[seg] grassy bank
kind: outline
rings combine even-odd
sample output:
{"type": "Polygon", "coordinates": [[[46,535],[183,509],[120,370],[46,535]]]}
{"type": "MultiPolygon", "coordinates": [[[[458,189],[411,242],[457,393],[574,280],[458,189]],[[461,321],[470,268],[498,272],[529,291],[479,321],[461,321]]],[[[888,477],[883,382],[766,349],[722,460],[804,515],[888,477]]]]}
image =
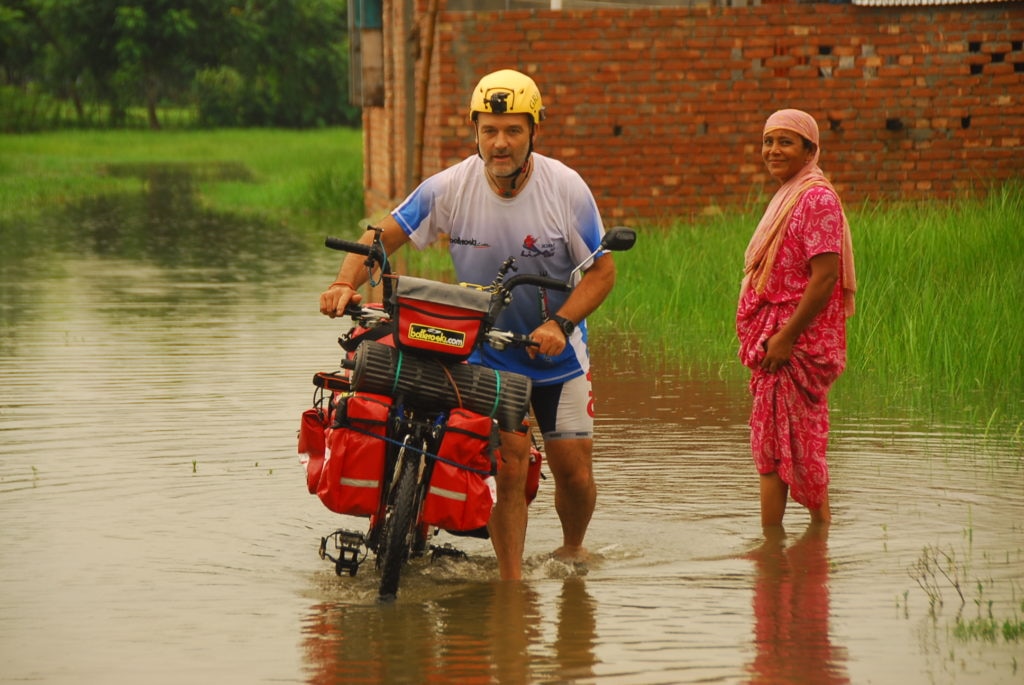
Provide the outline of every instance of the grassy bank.
{"type": "MultiPolygon", "coordinates": [[[[996,189],[983,200],[967,199],[954,203],[847,207],[853,227],[860,289],[857,314],[849,323],[849,368],[835,389],[845,411],[919,413],[936,419],[1000,425],[1020,432],[1024,410],[1024,181],[996,189]]],[[[137,189],[145,180],[136,175],[115,173],[118,166],[176,164],[220,171],[195,174],[201,202],[222,212],[257,213],[300,231],[318,225],[316,232],[355,237],[361,212],[361,133],[355,130],[333,129],[307,132],[268,130],[125,132],[77,131],[0,137],[0,225],[31,224],[31,216],[47,206],[120,190],[137,189]]],[[[747,373],[738,362],[733,324],[743,251],[764,204],[695,224],[681,222],[667,228],[638,227],[641,237],[634,251],[618,256],[619,281],[609,301],[592,318],[597,337],[609,330],[625,331],[648,368],[732,378],[741,383],[747,373]]],[[[408,271],[421,272],[447,260],[443,254],[408,255],[408,271]]]]}
{"type": "Polygon", "coordinates": [[[14,216],[27,217],[49,204],[139,187],[139,177],[117,173],[117,169],[132,165],[159,164],[193,166],[200,196],[210,206],[222,211],[257,212],[287,220],[317,212],[346,218],[362,216],[362,132],[351,129],[332,129],[309,131],[254,129],[213,131],[70,131],[0,136],[0,220],[14,216]]]}

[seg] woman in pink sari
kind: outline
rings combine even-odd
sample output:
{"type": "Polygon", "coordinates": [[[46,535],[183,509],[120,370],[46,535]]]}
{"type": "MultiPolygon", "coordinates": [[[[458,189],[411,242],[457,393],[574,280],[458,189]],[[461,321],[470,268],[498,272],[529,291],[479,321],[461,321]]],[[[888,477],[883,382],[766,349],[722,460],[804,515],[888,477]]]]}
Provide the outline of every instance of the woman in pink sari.
{"type": "Polygon", "coordinates": [[[762,156],[770,174],[781,184],[768,206],[746,250],[744,274],[736,321],[742,363],[752,370],[751,448],[760,479],[761,522],[764,527],[781,525],[789,495],[810,511],[812,521],[827,523],[831,520],[828,495],[829,474],[826,459],[829,425],[827,392],[846,366],[845,319],[853,313],[856,288],[850,230],[837,193],[819,167],[819,130],[813,117],[799,110],[787,109],[772,113],[763,129],[762,156]]]}

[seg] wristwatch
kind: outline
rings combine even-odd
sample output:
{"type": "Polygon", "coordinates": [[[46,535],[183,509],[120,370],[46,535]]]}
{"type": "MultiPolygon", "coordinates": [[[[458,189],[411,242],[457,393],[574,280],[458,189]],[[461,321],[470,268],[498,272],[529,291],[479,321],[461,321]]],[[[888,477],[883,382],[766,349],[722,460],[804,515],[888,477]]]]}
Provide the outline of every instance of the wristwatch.
{"type": "Polygon", "coordinates": [[[563,333],[567,341],[575,329],[576,324],[570,320],[556,314],[552,314],[548,320],[555,322],[563,333]]]}

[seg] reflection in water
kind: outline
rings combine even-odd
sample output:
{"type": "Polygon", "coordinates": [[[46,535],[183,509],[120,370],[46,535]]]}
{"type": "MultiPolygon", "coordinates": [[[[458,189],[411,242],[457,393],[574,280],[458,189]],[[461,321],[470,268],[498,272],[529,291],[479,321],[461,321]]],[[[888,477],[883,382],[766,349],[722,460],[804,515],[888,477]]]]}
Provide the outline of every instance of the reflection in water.
{"type": "Polygon", "coordinates": [[[596,610],[596,602],[588,593],[583,579],[578,577],[569,577],[563,584],[559,608],[558,629],[558,637],[555,644],[555,651],[561,679],[572,681],[593,676],[596,661],[595,646],[597,633],[596,610]]]}
{"type": "Polygon", "coordinates": [[[323,602],[313,606],[303,629],[309,683],[320,685],[347,683],[490,683],[571,682],[594,676],[596,631],[595,602],[586,589],[584,578],[572,577],[564,580],[553,608],[556,614],[555,637],[548,643],[549,604],[530,583],[491,582],[468,586],[438,598],[416,603],[356,604],[323,602]]]}
{"type": "Polygon", "coordinates": [[[117,319],[141,315],[165,317],[167,306],[201,306],[207,301],[220,308],[224,294],[250,304],[271,279],[305,271],[312,256],[322,251],[317,241],[259,216],[230,214],[211,210],[203,204],[198,182],[216,180],[249,181],[251,174],[237,163],[159,164],[110,165],[103,171],[111,176],[139,178],[142,191],[89,197],[67,206],[45,211],[38,224],[27,229],[18,222],[0,222],[0,350],[8,349],[20,318],[33,314],[41,293],[31,285],[43,275],[70,280],[82,277],[79,268],[61,273],[66,264],[60,252],[97,263],[101,277],[95,285],[105,299],[101,304],[117,319]],[[231,293],[217,287],[223,284],[241,284],[249,289],[231,293]]]}
{"type": "Polygon", "coordinates": [[[5,252],[0,263],[24,259],[57,249],[77,254],[137,259],[161,266],[215,268],[222,272],[214,276],[217,280],[236,280],[242,275],[287,273],[288,259],[307,257],[318,245],[294,230],[286,230],[279,224],[251,214],[240,215],[214,211],[204,205],[198,183],[212,181],[248,182],[252,174],[238,164],[212,162],[208,164],[139,164],[111,165],[103,171],[112,176],[138,178],[142,185],[141,192],[125,192],[86,198],[43,215],[41,225],[27,236],[20,226],[0,226],[5,252]]]}
{"type": "Polygon", "coordinates": [[[814,683],[818,685],[830,685],[851,682],[845,671],[845,650],[832,646],[829,625],[830,612],[829,593],[829,563],[827,553],[828,526],[812,523],[798,540],[787,547],[785,532],[781,527],[766,527],[764,543],[749,556],[755,561],[756,574],[753,604],[755,619],[754,634],[757,653],[749,669],[752,673],[751,683],[762,685],[778,683],[814,683]]]}

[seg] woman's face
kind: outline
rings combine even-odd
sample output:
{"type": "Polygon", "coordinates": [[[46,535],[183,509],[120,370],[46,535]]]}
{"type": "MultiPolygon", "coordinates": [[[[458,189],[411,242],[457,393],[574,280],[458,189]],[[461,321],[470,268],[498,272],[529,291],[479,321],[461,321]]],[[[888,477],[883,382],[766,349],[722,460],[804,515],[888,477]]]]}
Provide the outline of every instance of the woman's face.
{"type": "Polygon", "coordinates": [[[785,129],[776,129],[764,134],[762,146],[762,156],[770,175],[781,183],[785,183],[800,171],[814,156],[813,144],[809,148],[802,137],[795,132],[785,129]]]}

